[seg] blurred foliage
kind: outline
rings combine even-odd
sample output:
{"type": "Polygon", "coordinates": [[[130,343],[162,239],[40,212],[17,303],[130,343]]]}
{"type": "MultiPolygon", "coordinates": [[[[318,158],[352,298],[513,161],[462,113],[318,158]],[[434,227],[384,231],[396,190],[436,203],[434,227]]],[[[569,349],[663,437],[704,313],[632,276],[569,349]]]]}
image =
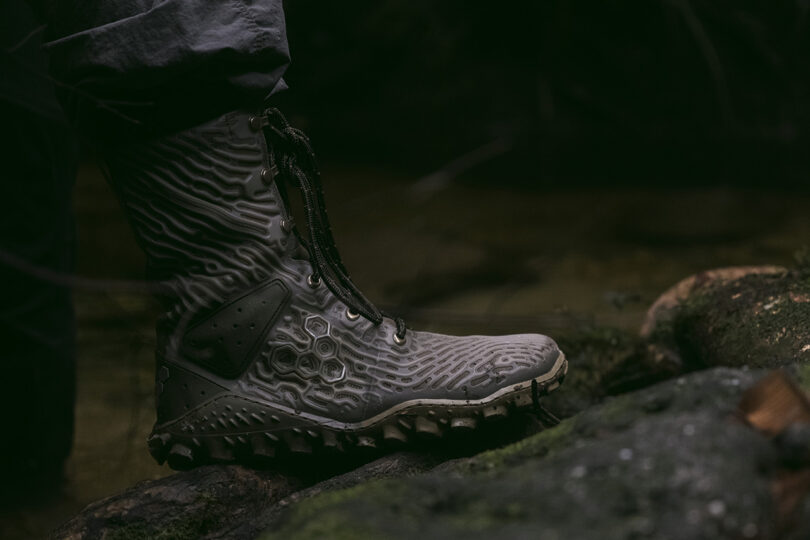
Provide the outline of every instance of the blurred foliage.
{"type": "Polygon", "coordinates": [[[287,78],[294,91],[287,98],[291,108],[316,137],[328,138],[327,151],[347,158],[393,163],[423,172],[495,139],[505,140],[513,150],[492,165],[516,181],[586,180],[593,177],[624,181],[702,182],[704,177],[721,182],[803,183],[810,168],[806,154],[810,79],[809,0],[757,2],[751,0],[582,2],[555,0],[494,3],[468,0],[362,0],[346,3],[287,0],[287,14],[293,63],[287,78]]]}

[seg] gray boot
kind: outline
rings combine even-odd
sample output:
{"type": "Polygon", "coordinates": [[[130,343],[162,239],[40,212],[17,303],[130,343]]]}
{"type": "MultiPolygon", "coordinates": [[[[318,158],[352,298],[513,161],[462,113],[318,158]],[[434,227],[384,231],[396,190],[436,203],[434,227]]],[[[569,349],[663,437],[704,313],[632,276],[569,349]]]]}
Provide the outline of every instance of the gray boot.
{"type": "Polygon", "coordinates": [[[451,430],[471,430],[483,419],[503,417],[516,408],[530,406],[561,383],[568,364],[551,338],[540,335],[455,337],[409,330],[401,320],[384,315],[353,286],[338,255],[325,214],[319,176],[307,139],[272,108],[259,115],[234,112],[188,131],[111,151],[107,157],[110,175],[147,257],[149,275],[163,284],[167,311],[158,324],[157,371],[157,421],[148,443],[155,459],[179,469],[212,461],[243,461],[282,454],[406,442],[417,434],[440,436],[451,430]],[[287,187],[299,189],[305,204],[308,236],[304,242],[285,205],[287,187]]]}

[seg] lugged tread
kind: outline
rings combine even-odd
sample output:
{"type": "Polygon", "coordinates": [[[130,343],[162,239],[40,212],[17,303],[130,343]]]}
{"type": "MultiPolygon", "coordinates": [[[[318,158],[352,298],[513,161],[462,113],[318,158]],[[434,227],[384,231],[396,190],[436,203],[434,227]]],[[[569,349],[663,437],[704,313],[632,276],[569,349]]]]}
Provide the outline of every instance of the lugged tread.
{"type": "MultiPolygon", "coordinates": [[[[149,439],[149,451],[159,463],[167,463],[172,469],[183,470],[206,464],[244,461],[244,457],[258,461],[282,460],[291,455],[311,456],[315,457],[331,453],[358,452],[399,448],[417,438],[442,438],[454,433],[470,433],[480,428],[483,420],[489,423],[502,420],[532,405],[532,387],[526,387],[519,391],[499,398],[497,402],[485,405],[472,405],[460,404],[442,409],[434,406],[417,415],[407,409],[388,418],[383,423],[353,432],[340,432],[315,426],[279,428],[272,432],[250,432],[224,435],[200,434],[194,437],[166,432],[154,432],[149,439]]],[[[567,372],[567,361],[564,361],[557,374],[537,386],[538,395],[545,395],[557,388],[567,372]]],[[[273,415],[275,424],[282,425],[284,421],[280,415],[273,415]]]]}

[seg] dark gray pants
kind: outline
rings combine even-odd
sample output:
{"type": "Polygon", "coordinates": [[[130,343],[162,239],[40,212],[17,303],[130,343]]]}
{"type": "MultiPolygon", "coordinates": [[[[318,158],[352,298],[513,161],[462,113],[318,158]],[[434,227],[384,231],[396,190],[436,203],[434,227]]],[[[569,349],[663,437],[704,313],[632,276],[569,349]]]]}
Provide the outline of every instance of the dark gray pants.
{"type": "Polygon", "coordinates": [[[107,139],[112,127],[137,129],[178,128],[199,123],[236,107],[259,106],[267,97],[285,87],[282,77],[290,61],[281,0],[88,0],[81,1],[40,0],[40,14],[47,23],[47,48],[51,62],[51,72],[60,82],[72,116],[82,131],[107,139]]]}
{"type": "MultiPolygon", "coordinates": [[[[289,62],[281,0],[6,0],[0,3],[0,109],[8,141],[0,146],[0,320],[0,353],[5,371],[0,406],[8,413],[0,450],[5,469],[29,484],[38,471],[46,475],[59,470],[72,441],[75,364],[73,313],[69,289],[8,264],[12,259],[55,273],[71,273],[73,255],[73,222],[70,210],[70,192],[75,174],[77,153],[75,133],[90,141],[110,141],[188,127],[232,109],[257,107],[272,94],[285,87],[282,77],[289,62]]],[[[13,482],[1,482],[6,488],[17,489],[13,482]]]]}

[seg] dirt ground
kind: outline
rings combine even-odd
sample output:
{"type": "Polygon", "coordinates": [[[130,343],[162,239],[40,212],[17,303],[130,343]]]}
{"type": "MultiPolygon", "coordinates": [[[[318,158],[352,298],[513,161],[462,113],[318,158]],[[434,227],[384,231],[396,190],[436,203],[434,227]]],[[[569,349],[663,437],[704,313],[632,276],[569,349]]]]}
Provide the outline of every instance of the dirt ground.
{"type": "MultiPolygon", "coordinates": [[[[704,269],[733,265],[792,264],[794,252],[810,242],[810,195],[772,190],[713,189],[579,189],[560,186],[552,191],[513,190],[491,183],[435,183],[388,172],[324,168],[329,213],[341,251],[354,280],[376,303],[404,316],[411,326],[423,329],[463,333],[541,332],[556,336],[587,326],[606,326],[635,331],[658,294],[682,278],[704,269]]],[[[147,297],[116,290],[114,279],[140,279],[143,260],[112,196],[95,164],[88,162],[81,169],[74,200],[79,223],[79,275],[110,281],[104,292],[76,290],[79,336],[77,422],[75,445],[59,492],[42,500],[25,502],[0,514],[0,538],[39,538],[91,501],[112,494],[140,480],[168,475],[171,471],[152,462],[144,442],[153,420],[152,377],[153,320],[158,307],[147,297]]]]}

